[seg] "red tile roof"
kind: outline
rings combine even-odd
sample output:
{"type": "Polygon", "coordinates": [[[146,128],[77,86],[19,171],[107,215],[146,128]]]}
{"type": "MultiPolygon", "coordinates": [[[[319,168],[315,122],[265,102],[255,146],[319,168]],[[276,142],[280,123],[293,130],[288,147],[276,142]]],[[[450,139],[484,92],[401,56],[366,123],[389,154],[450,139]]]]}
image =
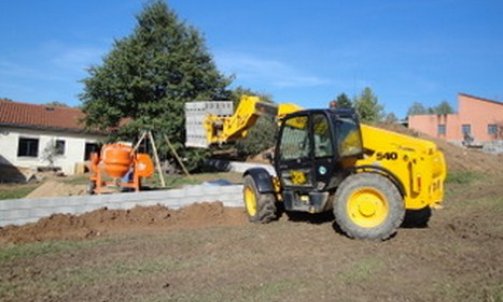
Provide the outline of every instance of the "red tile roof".
{"type": "Polygon", "coordinates": [[[84,131],[84,125],[79,121],[84,117],[84,113],[80,109],[65,107],[31,104],[15,102],[0,99],[0,125],[9,126],[13,126],[27,128],[47,129],[56,130],[77,131],[79,132],[84,131]]]}

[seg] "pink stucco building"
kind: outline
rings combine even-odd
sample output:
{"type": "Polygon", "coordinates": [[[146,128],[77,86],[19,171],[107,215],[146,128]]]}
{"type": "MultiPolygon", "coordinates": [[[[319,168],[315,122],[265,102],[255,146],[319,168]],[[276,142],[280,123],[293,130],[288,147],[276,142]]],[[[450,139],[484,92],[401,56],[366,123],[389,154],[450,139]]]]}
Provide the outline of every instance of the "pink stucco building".
{"type": "Polygon", "coordinates": [[[419,131],[434,137],[443,138],[449,141],[460,142],[468,138],[472,138],[474,142],[480,143],[503,139],[503,103],[462,93],[458,93],[458,113],[438,115],[439,114],[417,115],[412,115],[408,117],[409,128],[419,131]]]}

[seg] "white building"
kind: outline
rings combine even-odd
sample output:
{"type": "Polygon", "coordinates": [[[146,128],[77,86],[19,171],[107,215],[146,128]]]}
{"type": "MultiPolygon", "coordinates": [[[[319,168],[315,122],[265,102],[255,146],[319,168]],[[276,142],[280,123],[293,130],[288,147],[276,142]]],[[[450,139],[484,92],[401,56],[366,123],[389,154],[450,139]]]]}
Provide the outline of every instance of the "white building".
{"type": "Polygon", "coordinates": [[[60,168],[65,174],[70,175],[75,173],[77,164],[82,164],[97,147],[100,140],[105,138],[104,134],[86,132],[81,122],[84,115],[81,110],[75,108],[19,103],[0,99],[0,178],[6,178],[7,171],[12,171],[14,167],[19,171],[28,169],[33,170],[51,166],[60,168]]]}

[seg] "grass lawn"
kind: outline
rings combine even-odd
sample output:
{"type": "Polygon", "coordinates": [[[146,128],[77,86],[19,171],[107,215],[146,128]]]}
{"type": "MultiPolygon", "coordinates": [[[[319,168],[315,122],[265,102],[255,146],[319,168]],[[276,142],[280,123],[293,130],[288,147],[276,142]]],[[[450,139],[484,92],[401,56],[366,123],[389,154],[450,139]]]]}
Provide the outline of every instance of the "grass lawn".
{"type": "Polygon", "coordinates": [[[27,195],[37,188],[40,184],[41,183],[36,183],[34,184],[4,184],[0,185],[0,200],[11,199],[16,199],[25,197],[27,195]]]}
{"type": "MultiPolygon", "coordinates": [[[[203,173],[191,174],[190,176],[180,175],[164,175],[166,187],[170,189],[175,188],[179,188],[185,185],[195,185],[203,183],[208,181],[225,180],[237,184],[242,183],[242,173],[232,172],[219,172],[217,173],[203,173]]],[[[156,187],[160,187],[160,182],[159,178],[156,173],[155,175],[148,179],[144,181],[144,185],[149,186],[156,187]]]]}

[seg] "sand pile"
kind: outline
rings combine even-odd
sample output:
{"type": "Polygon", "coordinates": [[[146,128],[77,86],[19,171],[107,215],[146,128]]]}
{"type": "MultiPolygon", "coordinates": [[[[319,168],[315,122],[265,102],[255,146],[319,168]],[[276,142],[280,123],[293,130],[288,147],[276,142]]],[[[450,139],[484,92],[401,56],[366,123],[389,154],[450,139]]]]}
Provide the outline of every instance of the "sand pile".
{"type": "Polygon", "coordinates": [[[40,186],[25,197],[26,198],[54,197],[59,196],[65,196],[86,195],[86,185],[78,185],[66,184],[62,182],[58,182],[53,180],[48,180],[40,186]]]}

